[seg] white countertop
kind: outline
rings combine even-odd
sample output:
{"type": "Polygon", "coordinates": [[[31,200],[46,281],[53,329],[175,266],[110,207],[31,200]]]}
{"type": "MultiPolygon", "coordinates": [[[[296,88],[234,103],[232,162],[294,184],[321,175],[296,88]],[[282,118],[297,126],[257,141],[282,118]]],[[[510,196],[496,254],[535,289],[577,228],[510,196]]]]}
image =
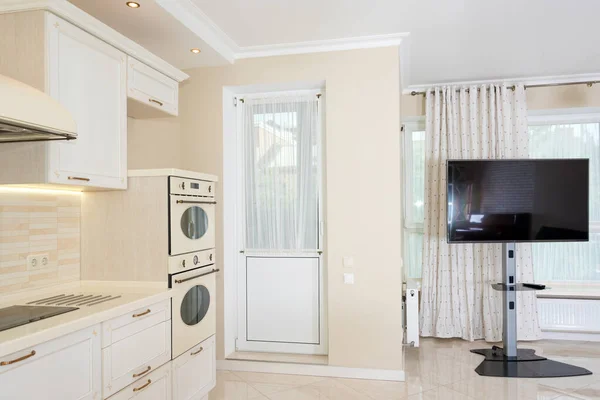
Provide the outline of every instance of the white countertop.
{"type": "Polygon", "coordinates": [[[165,283],[143,282],[107,282],[81,281],[27,291],[3,297],[0,303],[0,308],[16,305],[22,305],[28,302],[50,297],[55,295],[76,293],[81,294],[105,294],[119,295],[122,297],[88,307],[84,304],[77,310],[6,330],[0,332],[0,357],[4,356],[85,328],[136,310],[149,305],[172,297],[171,290],[167,288],[165,283]]]}
{"type": "Polygon", "coordinates": [[[166,168],[162,169],[146,169],[128,170],[128,177],[145,177],[168,176],[176,176],[178,177],[195,179],[213,182],[218,182],[218,177],[214,175],[192,171],[170,168],[166,168]]]}

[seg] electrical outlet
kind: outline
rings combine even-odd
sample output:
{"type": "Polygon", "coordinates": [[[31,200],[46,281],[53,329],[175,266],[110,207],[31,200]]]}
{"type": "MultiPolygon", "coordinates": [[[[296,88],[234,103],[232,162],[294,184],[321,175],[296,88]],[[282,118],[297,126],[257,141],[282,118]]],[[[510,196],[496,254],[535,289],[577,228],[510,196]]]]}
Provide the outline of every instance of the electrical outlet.
{"type": "Polygon", "coordinates": [[[36,255],[31,255],[27,256],[27,265],[28,269],[35,269],[42,268],[46,267],[49,263],[49,255],[47,254],[34,254],[36,255]]]}

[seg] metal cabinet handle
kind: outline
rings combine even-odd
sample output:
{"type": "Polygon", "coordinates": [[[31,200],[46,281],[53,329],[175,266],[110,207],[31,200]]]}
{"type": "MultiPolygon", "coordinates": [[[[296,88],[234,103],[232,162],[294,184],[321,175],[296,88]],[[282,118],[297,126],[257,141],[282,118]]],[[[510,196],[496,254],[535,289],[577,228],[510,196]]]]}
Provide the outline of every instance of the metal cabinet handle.
{"type": "Polygon", "coordinates": [[[134,374],[131,376],[135,378],[141,376],[147,373],[151,370],[151,366],[148,366],[147,369],[139,373],[135,374],[134,374]]]}
{"type": "Polygon", "coordinates": [[[9,361],[4,361],[0,362],[0,366],[5,366],[9,365],[14,364],[32,357],[36,354],[36,351],[32,349],[31,353],[16,359],[9,361]]]}
{"type": "Polygon", "coordinates": [[[146,383],[140,387],[138,388],[133,388],[133,392],[137,392],[142,390],[144,389],[152,383],[152,382],[149,378],[146,383]]]}
{"type": "Polygon", "coordinates": [[[90,180],[90,178],[79,177],[73,176],[68,176],[68,179],[71,180],[75,180],[89,182],[90,180]]]}
{"type": "Polygon", "coordinates": [[[198,354],[203,351],[203,347],[200,347],[198,351],[194,352],[193,352],[189,355],[193,356],[198,354]]]}
{"type": "Polygon", "coordinates": [[[135,314],[132,315],[133,318],[135,318],[149,314],[151,311],[152,310],[148,309],[147,310],[141,313],[135,314]]]}
{"type": "Polygon", "coordinates": [[[213,254],[210,254],[209,257],[209,261],[212,261],[213,259],[213,254]]]}
{"type": "Polygon", "coordinates": [[[163,103],[157,100],[150,98],[149,101],[150,102],[157,104],[162,107],[163,105],[163,103]]]}
{"type": "Polygon", "coordinates": [[[211,193],[212,191],[212,186],[209,185],[208,188],[208,192],[211,193]]]}

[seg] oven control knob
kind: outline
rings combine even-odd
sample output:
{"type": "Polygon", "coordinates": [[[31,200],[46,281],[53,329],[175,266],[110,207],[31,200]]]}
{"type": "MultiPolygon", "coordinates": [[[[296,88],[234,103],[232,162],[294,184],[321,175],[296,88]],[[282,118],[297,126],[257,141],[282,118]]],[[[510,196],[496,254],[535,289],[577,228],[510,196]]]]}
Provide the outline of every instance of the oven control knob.
{"type": "Polygon", "coordinates": [[[196,254],[193,259],[194,266],[195,265],[197,265],[199,261],[198,257],[196,254]]]}
{"type": "Polygon", "coordinates": [[[183,190],[185,190],[185,182],[183,182],[178,186],[183,190]]]}
{"type": "Polygon", "coordinates": [[[181,264],[182,268],[185,268],[186,266],[186,261],[184,260],[182,260],[181,264]]]}

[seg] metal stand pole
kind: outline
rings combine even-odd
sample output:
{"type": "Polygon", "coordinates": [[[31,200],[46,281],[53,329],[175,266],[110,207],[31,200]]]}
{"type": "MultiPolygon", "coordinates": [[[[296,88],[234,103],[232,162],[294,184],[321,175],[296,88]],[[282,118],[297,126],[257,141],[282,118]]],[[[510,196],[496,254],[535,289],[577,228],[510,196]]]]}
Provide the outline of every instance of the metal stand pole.
{"type": "Polygon", "coordinates": [[[506,288],[503,292],[503,352],[506,357],[517,357],[517,324],[516,301],[516,247],[515,243],[502,243],[503,256],[502,267],[502,274],[503,282],[506,288]]]}

